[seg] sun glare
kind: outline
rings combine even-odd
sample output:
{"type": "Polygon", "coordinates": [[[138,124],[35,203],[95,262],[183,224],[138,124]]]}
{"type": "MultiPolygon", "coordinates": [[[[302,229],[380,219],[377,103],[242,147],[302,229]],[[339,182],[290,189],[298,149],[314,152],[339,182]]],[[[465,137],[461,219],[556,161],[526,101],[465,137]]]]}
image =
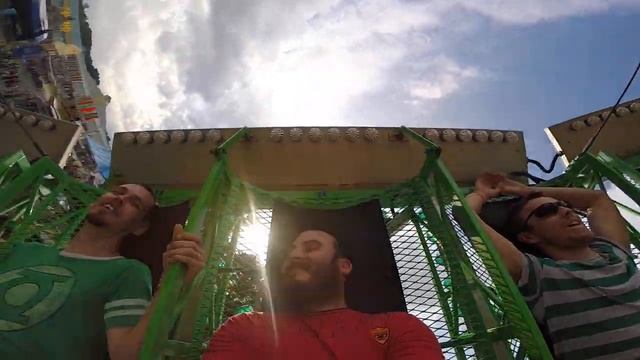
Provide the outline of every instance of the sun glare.
{"type": "Polygon", "coordinates": [[[243,248],[248,250],[257,255],[258,259],[264,264],[265,263],[269,237],[269,229],[261,223],[252,223],[244,226],[242,230],[239,245],[243,248]]]}

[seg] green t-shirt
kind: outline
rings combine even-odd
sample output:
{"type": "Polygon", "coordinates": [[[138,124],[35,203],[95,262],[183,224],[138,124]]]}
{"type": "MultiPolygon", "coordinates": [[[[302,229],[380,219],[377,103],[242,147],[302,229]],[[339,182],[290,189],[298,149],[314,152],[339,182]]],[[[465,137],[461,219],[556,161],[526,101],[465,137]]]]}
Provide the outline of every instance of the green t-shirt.
{"type": "Polygon", "coordinates": [[[16,245],[5,259],[0,260],[0,359],[104,359],[107,353],[106,330],[116,327],[133,327],[144,313],[151,297],[150,273],[145,265],[137,261],[120,257],[110,258],[95,258],[61,252],[54,248],[35,243],[16,245]]]}

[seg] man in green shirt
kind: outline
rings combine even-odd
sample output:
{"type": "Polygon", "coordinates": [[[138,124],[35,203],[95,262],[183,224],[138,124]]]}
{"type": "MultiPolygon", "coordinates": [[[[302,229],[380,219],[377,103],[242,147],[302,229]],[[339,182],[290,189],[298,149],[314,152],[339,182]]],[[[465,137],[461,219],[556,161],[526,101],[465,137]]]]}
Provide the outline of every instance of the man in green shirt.
{"type": "Polygon", "coordinates": [[[467,202],[477,214],[488,199],[501,195],[515,195],[521,197],[511,209],[506,228],[500,234],[482,221],[484,227],[537,321],[547,335],[557,359],[589,359],[634,360],[640,358],[640,274],[631,253],[626,225],[615,204],[604,192],[575,188],[528,187],[495,174],[484,174],[476,182],[474,192],[467,196],[467,202]],[[586,227],[582,220],[584,214],[590,227],[586,227]]]}
{"type": "MultiPolygon", "coordinates": [[[[149,268],[137,261],[123,258],[119,253],[120,245],[127,234],[143,234],[149,226],[148,214],[155,205],[152,193],[141,185],[125,184],[101,196],[90,208],[85,222],[63,250],[37,243],[16,244],[9,255],[0,261],[0,359],[104,359],[107,354],[114,360],[137,358],[154,304],[149,268]]],[[[172,241],[163,255],[164,268],[173,263],[182,263],[186,266],[185,283],[190,283],[205,264],[199,237],[184,233],[180,225],[176,225],[172,241]]]]}

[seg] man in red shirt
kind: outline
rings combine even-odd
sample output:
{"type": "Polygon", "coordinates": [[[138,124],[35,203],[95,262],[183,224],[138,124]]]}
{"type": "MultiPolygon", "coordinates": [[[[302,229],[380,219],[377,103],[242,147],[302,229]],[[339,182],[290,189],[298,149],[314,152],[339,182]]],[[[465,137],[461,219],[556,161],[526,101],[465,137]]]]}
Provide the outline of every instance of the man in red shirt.
{"type": "Polygon", "coordinates": [[[275,313],[255,313],[243,314],[232,317],[216,332],[203,359],[207,360],[280,359],[302,359],[306,360],[327,359],[400,359],[404,360],[423,359],[443,359],[443,355],[436,337],[418,318],[403,312],[395,312],[375,314],[362,313],[348,308],[345,299],[345,282],[352,270],[353,264],[341,249],[340,244],[334,235],[322,230],[307,230],[300,233],[292,243],[288,254],[279,270],[276,292],[287,296],[275,313]]]}

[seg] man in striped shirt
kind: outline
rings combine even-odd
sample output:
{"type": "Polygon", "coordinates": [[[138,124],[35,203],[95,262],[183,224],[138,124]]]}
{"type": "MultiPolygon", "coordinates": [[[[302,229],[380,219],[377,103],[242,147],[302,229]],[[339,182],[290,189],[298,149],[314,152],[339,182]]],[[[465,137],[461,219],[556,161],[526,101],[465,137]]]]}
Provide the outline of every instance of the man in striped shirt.
{"type": "MultiPolygon", "coordinates": [[[[63,250],[35,242],[14,245],[9,255],[0,260],[0,359],[104,359],[108,356],[111,360],[136,359],[154,304],[151,294],[151,281],[149,269],[140,262],[120,256],[119,249],[126,235],[144,233],[149,225],[148,214],[155,205],[153,196],[143,185],[125,184],[101,196],[90,208],[85,222],[63,250]]],[[[174,237],[163,256],[164,265],[177,262],[186,264],[185,283],[189,283],[203,267],[204,261],[199,239],[193,235],[183,233],[179,224],[174,230],[174,237]]]]}
{"type": "Polygon", "coordinates": [[[499,233],[480,220],[539,324],[550,340],[556,359],[640,359],[640,275],[631,254],[626,224],[614,203],[604,192],[573,188],[528,187],[497,174],[484,174],[477,179],[474,192],[467,196],[467,202],[478,215],[486,201],[500,195],[515,195],[521,198],[511,209],[505,230],[499,233]],[[581,213],[587,216],[589,227],[585,226],[581,219],[581,213]]]}

